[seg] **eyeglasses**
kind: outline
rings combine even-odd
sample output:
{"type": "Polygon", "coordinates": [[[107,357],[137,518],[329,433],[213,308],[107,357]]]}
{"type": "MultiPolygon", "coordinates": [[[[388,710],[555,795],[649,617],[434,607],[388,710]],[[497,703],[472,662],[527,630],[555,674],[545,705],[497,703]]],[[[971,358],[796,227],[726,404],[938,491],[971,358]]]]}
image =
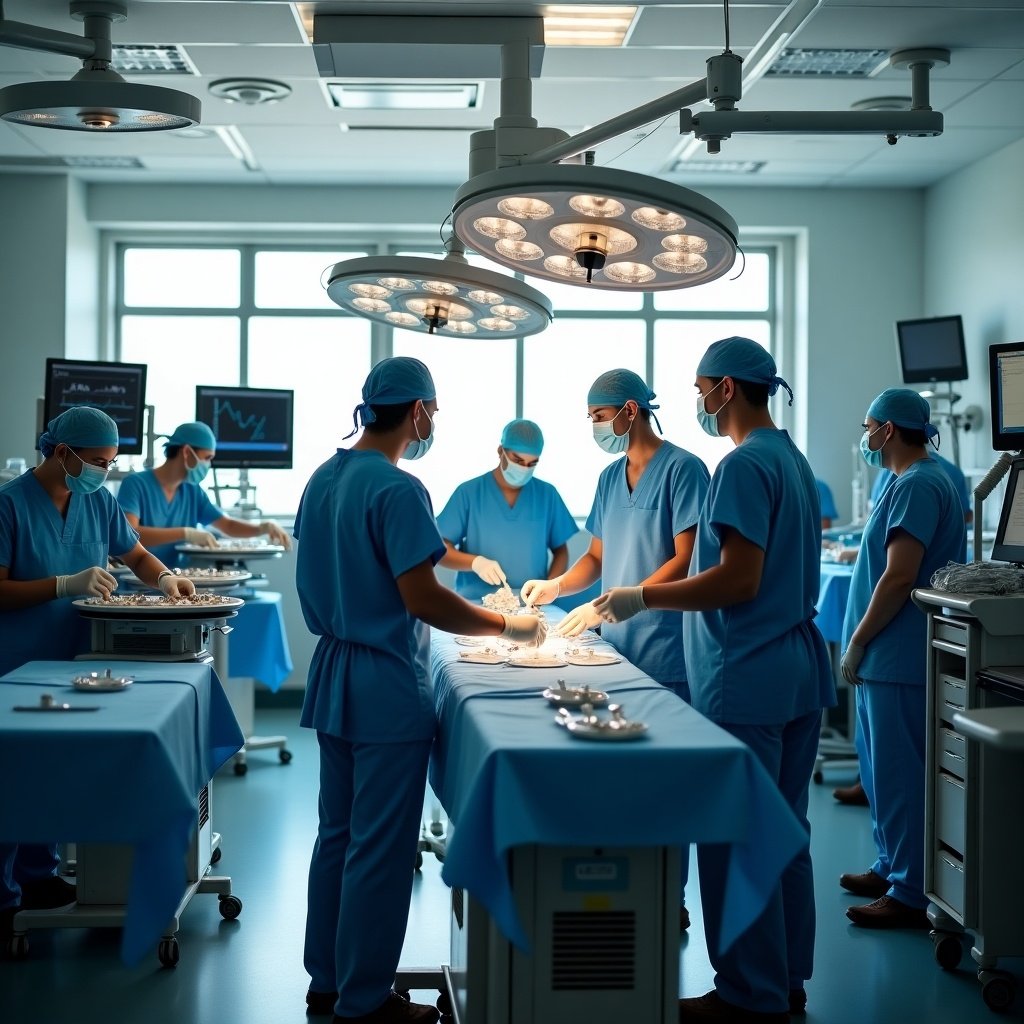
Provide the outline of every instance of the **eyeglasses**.
{"type": "MultiPolygon", "coordinates": [[[[115,469],[117,465],[117,457],[111,460],[105,460],[99,457],[88,460],[89,464],[108,472],[115,469]]],[[[85,465],[87,461],[82,458],[78,451],[69,447],[69,450],[85,465]]]]}

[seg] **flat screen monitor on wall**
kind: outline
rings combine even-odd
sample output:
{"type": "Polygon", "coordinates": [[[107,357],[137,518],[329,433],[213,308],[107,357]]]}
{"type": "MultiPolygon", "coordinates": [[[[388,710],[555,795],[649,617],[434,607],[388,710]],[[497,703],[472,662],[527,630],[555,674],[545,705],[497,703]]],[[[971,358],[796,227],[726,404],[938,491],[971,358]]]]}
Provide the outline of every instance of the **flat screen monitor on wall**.
{"type": "Polygon", "coordinates": [[[48,358],[46,362],[46,376],[44,392],[44,424],[67,409],[78,406],[95,407],[108,414],[117,424],[119,436],[119,453],[138,455],[144,451],[144,419],[147,366],[142,364],[48,358]]]}
{"type": "Polygon", "coordinates": [[[196,387],[196,419],[209,425],[217,440],[215,467],[231,469],[268,468],[291,469],[293,462],[293,391],[288,390],[209,386],[201,385],[196,387]]]}
{"type": "Polygon", "coordinates": [[[896,323],[897,344],[903,383],[914,384],[965,380],[968,376],[966,353],[961,316],[942,317],[901,321],[896,323]]]}
{"type": "Polygon", "coordinates": [[[1011,451],[1024,449],[1024,342],[994,345],[989,347],[989,366],[991,405],[992,445],[997,451],[1011,451]]]}

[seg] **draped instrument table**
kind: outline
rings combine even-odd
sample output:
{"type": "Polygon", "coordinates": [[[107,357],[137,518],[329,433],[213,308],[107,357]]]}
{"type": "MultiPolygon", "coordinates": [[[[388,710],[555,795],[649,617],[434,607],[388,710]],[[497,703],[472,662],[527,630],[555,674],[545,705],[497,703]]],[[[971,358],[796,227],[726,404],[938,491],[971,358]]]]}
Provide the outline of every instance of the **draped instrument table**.
{"type": "Polygon", "coordinates": [[[462,1024],[586,1020],[591,1024],[633,1019],[670,1022],[677,1020],[679,931],[679,850],[691,842],[720,844],[730,867],[721,941],[726,947],[759,915],[782,872],[807,838],[752,751],[626,661],[603,667],[520,668],[461,663],[454,639],[435,632],[431,648],[439,733],[431,765],[431,784],[453,824],[442,875],[452,889],[452,965],[444,971],[462,1024]],[[539,695],[561,678],[567,686],[599,689],[650,728],[643,739],[618,743],[586,742],[554,725],[555,709],[539,695]]]}
{"type": "Polygon", "coordinates": [[[55,911],[24,911],[15,916],[11,951],[17,955],[27,952],[27,927],[123,926],[122,957],[130,965],[159,943],[160,960],[169,967],[178,961],[177,918],[195,892],[217,892],[223,916],[234,918],[242,903],[230,892],[230,879],[209,876],[212,834],[209,780],[238,749],[244,741],[218,678],[208,664],[136,662],[113,660],[115,675],[135,677],[133,685],[121,692],[79,692],[70,686],[72,678],[90,670],[88,661],[31,662],[0,678],[0,774],[8,780],[0,806],[0,841],[35,843],[73,841],[78,844],[79,902],[55,911]],[[58,703],[99,708],[93,712],[17,712],[13,707],[38,705],[43,692],[52,694],[58,703]]]}

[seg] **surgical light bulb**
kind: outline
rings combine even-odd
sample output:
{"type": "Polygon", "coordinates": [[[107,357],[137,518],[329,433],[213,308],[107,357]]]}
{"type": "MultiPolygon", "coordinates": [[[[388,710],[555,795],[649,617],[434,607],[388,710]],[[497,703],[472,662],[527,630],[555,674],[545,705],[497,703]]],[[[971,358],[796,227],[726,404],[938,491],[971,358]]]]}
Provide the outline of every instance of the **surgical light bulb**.
{"type": "Polygon", "coordinates": [[[665,249],[676,252],[701,253],[705,252],[708,247],[707,241],[699,236],[687,234],[673,234],[662,238],[661,243],[665,249]]]}
{"type": "Polygon", "coordinates": [[[391,290],[383,286],[365,283],[354,283],[349,286],[350,291],[359,296],[367,298],[380,299],[388,299],[392,294],[391,290]]]}
{"type": "Polygon", "coordinates": [[[606,255],[615,255],[627,252],[635,248],[637,244],[636,238],[627,232],[609,225],[595,224],[570,223],[557,226],[550,231],[550,236],[560,247],[573,251],[583,249],[599,251],[606,255]]]}
{"type": "Polygon", "coordinates": [[[632,213],[632,219],[638,224],[649,229],[659,231],[678,231],[686,226],[686,219],[678,214],[655,207],[648,206],[639,208],[632,213]]]}
{"type": "Polygon", "coordinates": [[[515,329],[515,324],[511,321],[507,319],[499,317],[491,317],[487,318],[483,318],[479,320],[479,325],[485,329],[498,332],[510,331],[515,329]]]}
{"type": "Polygon", "coordinates": [[[449,322],[444,329],[452,333],[459,334],[469,334],[476,333],[477,327],[472,323],[467,321],[449,322]]]}
{"type": "Polygon", "coordinates": [[[423,283],[424,290],[434,294],[449,296],[453,296],[458,294],[458,287],[448,282],[433,280],[428,280],[423,283]]]}
{"type": "Polygon", "coordinates": [[[446,299],[435,299],[409,298],[405,304],[410,311],[422,317],[442,316],[447,319],[454,320],[467,319],[472,316],[472,310],[460,304],[451,302],[446,299]]]}
{"type": "Polygon", "coordinates": [[[561,255],[547,257],[544,261],[544,267],[549,271],[566,277],[580,279],[587,277],[586,270],[577,263],[572,257],[561,255]]]}
{"type": "Polygon", "coordinates": [[[499,201],[497,205],[499,211],[509,217],[530,220],[539,220],[551,217],[554,213],[553,207],[545,201],[526,197],[509,197],[499,201]]]}
{"type": "Polygon", "coordinates": [[[484,235],[496,239],[505,238],[519,240],[526,236],[526,228],[512,220],[496,217],[479,217],[474,222],[474,228],[484,235]]]}
{"type": "Polygon", "coordinates": [[[352,300],[352,305],[356,308],[369,313],[384,313],[390,311],[392,307],[389,303],[380,299],[363,297],[358,297],[352,300]]]}
{"type": "Polygon", "coordinates": [[[569,203],[571,208],[585,217],[596,218],[609,218],[621,216],[625,211],[624,205],[616,200],[608,197],[593,195],[579,195],[571,197],[569,203]]]}
{"type": "Polygon", "coordinates": [[[623,283],[634,284],[645,283],[655,278],[656,274],[655,270],[646,264],[630,261],[621,261],[616,263],[607,264],[604,268],[604,275],[608,278],[623,283]]]}
{"type": "Polygon", "coordinates": [[[378,279],[378,284],[393,290],[408,290],[414,287],[413,282],[403,277],[384,277],[378,279]]]}
{"type": "Polygon", "coordinates": [[[700,273],[707,268],[707,263],[703,256],[691,253],[679,252],[671,252],[657,254],[653,259],[654,265],[660,269],[672,273],[684,275],[700,273]]]}
{"type": "Polygon", "coordinates": [[[479,289],[468,292],[468,298],[475,302],[490,306],[504,301],[504,296],[498,293],[491,291],[479,289]]]}
{"type": "Polygon", "coordinates": [[[519,241],[507,239],[500,239],[495,245],[495,249],[505,257],[519,261],[529,261],[540,259],[544,254],[540,246],[530,242],[519,241]]]}
{"type": "Polygon", "coordinates": [[[491,307],[491,311],[495,316],[515,321],[523,320],[529,316],[528,311],[518,306],[510,304],[498,304],[491,307]]]}
{"type": "Polygon", "coordinates": [[[385,319],[389,322],[398,326],[415,326],[420,323],[420,319],[410,313],[394,311],[386,313],[385,319]]]}

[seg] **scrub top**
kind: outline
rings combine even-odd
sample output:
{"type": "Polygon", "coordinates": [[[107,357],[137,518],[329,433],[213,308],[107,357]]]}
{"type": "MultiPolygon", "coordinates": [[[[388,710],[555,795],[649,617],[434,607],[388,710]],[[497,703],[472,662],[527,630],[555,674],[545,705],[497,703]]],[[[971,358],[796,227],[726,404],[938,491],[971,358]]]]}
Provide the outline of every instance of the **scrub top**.
{"type": "Polygon", "coordinates": [[[821,479],[815,478],[815,482],[819,497],[822,519],[826,518],[834,521],[838,518],[839,514],[836,508],[832,493],[828,485],[821,479]]]}
{"type": "MultiPolygon", "coordinates": [[[[160,482],[151,469],[128,475],[120,484],[117,499],[124,512],[138,516],[141,527],[174,528],[206,526],[223,517],[224,513],[213,504],[200,486],[186,481],[180,484],[170,502],[166,498],[160,482]]],[[[166,565],[175,566],[181,558],[176,546],[181,540],[165,544],[153,546],[147,549],[166,565]]]]}
{"type": "Polygon", "coordinates": [[[764,565],[757,597],[724,609],[683,613],[683,631],[693,706],[712,721],[736,724],[779,725],[835,703],[835,685],[825,643],[813,620],[819,587],[820,507],[814,476],[806,460],[784,429],[758,428],[722,460],[713,476],[698,528],[693,571],[698,573],[720,564],[724,528],[731,528],[764,551],[764,565]]]}
{"type": "MultiPolygon", "coordinates": [[[[514,506],[510,507],[491,471],[459,485],[438,517],[437,523],[443,537],[460,549],[499,561],[512,590],[518,591],[528,579],[546,578],[549,567],[549,551],[564,544],[579,530],[555,487],[533,477],[521,488],[514,506]]],[[[496,589],[470,571],[456,573],[456,591],[467,600],[477,600],[496,589]]]]}
{"type": "MultiPolygon", "coordinates": [[[[932,448],[928,450],[929,457],[941,467],[949,477],[955,489],[964,513],[970,512],[972,502],[971,493],[964,475],[954,463],[938,455],[932,448]]],[[[877,505],[882,493],[895,476],[889,469],[882,469],[877,476],[873,484],[870,496],[872,507],[877,505]]]]}
{"type": "Polygon", "coordinates": [[[348,741],[381,743],[430,740],[435,729],[429,660],[429,628],[409,613],[404,605],[395,579],[428,559],[435,565],[445,553],[427,491],[418,479],[395,466],[379,451],[341,449],[315,471],[302,495],[293,532],[298,539],[296,587],[308,629],[319,638],[310,666],[300,724],[348,741]]]}
{"type": "MultiPolygon", "coordinates": [[[[897,476],[886,486],[866,523],[853,573],[843,632],[843,649],[866,612],[875,587],[885,570],[887,562],[887,546],[896,530],[902,529],[924,546],[924,554],[913,588],[928,587],[932,574],[949,562],[962,559],[966,540],[963,510],[954,485],[940,463],[930,459],[922,459],[897,476]]],[[[908,599],[893,620],[868,644],[858,672],[862,678],[876,681],[921,686],[926,683],[926,616],[908,599]]]]}
{"type": "MultiPolygon", "coordinates": [[[[701,459],[669,442],[662,442],[631,493],[626,478],[627,457],[621,458],[602,471],[586,529],[602,542],[602,589],[637,585],[675,555],[675,537],[696,525],[708,487],[709,474],[701,459]]],[[[687,681],[679,612],[652,611],[620,623],[602,623],[601,635],[618,649],[623,656],[659,683],[668,684],[687,681]]]]}
{"type": "MultiPolygon", "coordinates": [[[[62,516],[32,471],[0,486],[0,565],[8,567],[10,580],[32,580],[73,574],[94,566],[106,567],[108,554],[123,555],[135,547],[139,537],[126,520],[113,496],[105,487],[86,495],[71,494],[66,517],[62,516]]],[[[31,607],[0,612],[4,640],[0,647],[0,675],[34,659],[68,660],[89,650],[90,625],[71,604],[75,597],[48,601],[31,607]]]]}

